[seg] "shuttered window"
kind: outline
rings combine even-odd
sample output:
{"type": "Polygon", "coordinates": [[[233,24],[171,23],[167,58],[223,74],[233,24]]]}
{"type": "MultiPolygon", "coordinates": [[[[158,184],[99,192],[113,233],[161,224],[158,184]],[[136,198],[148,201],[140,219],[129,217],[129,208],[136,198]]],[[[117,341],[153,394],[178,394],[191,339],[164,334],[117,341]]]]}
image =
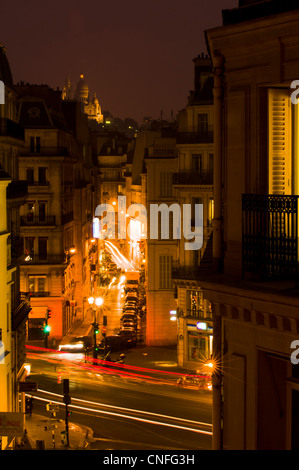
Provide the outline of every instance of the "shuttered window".
{"type": "Polygon", "coordinates": [[[168,289],[172,288],[172,278],[171,273],[173,258],[172,256],[165,255],[161,255],[159,258],[159,265],[160,277],[159,288],[162,289],[168,289]]]}
{"type": "Polygon", "coordinates": [[[288,195],[292,193],[291,174],[292,163],[291,156],[291,108],[289,90],[276,88],[278,89],[269,89],[268,95],[269,129],[268,155],[269,169],[269,194],[288,195]]]}

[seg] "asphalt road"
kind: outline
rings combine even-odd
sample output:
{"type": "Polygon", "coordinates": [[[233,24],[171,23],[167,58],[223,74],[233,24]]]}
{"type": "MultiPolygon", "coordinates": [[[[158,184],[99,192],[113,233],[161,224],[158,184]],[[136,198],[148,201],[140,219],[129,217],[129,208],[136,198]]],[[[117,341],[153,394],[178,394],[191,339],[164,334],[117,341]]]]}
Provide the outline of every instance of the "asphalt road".
{"type": "Polygon", "coordinates": [[[62,403],[59,407],[58,418],[64,419],[64,406],[62,402],[62,383],[57,383],[60,371],[62,371],[60,378],[69,378],[72,403],[69,408],[72,413],[70,420],[75,423],[89,426],[93,431],[94,438],[89,448],[111,450],[117,449],[136,450],[182,450],[211,449],[212,437],[212,401],[211,392],[177,388],[175,381],[163,382],[150,378],[124,376],[115,372],[108,374],[94,368],[82,369],[74,363],[69,364],[65,360],[63,365],[56,360],[55,355],[48,355],[44,354],[42,358],[36,358],[32,355],[27,359],[32,365],[32,374],[28,380],[38,382],[38,391],[34,393],[34,412],[47,415],[46,405],[49,401],[62,403]]]}

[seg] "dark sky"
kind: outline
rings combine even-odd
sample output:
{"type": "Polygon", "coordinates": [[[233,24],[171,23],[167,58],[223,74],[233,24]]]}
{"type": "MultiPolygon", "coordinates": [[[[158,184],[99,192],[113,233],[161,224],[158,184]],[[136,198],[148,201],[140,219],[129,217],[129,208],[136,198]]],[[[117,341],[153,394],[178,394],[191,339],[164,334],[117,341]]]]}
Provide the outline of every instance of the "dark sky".
{"type": "Polygon", "coordinates": [[[193,59],[202,52],[206,52],[204,30],[221,25],[221,9],[237,7],[239,0],[148,0],[111,0],[59,0],[29,0],[26,2],[1,0],[0,41],[6,48],[15,84],[21,80],[32,83],[46,83],[55,88],[62,88],[68,73],[74,86],[78,83],[80,73],[84,73],[91,95],[96,93],[103,110],[109,110],[116,118],[132,117],[140,123],[144,116],[159,117],[162,109],[164,118],[171,118],[171,110],[175,114],[186,105],[189,92],[193,87],[193,59]]]}

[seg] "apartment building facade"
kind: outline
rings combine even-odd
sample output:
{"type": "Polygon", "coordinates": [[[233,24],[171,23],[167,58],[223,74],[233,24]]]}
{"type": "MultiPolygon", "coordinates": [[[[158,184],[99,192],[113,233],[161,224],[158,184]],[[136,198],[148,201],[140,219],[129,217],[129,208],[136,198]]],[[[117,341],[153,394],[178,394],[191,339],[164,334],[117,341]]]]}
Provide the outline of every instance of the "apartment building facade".
{"type": "Polygon", "coordinates": [[[242,0],[238,8],[223,11],[223,26],[205,32],[214,70],[214,188],[213,255],[215,274],[199,278],[206,299],[211,302],[213,315],[213,356],[216,364],[213,386],[213,449],[298,449],[298,365],[291,361],[292,343],[298,336],[298,221],[298,107],[291,102],[291,83],[298,79],[299,61],[299,11],[292,2],[256,2],[242,0]]]}
{"type": "Polygon", "coordinates": [[[92,217],[96,202],[95,195],[97,184],[97,177],[92,161],[87,122],[81,112],[79,103],[75,101],[62,101],[59,90],[55,91],[46,85],[34,86],[21,84],[16,87],[19,97],[19,122],[25,127],[25,145],[21,152],[19,172],[20,178],[28,181],[28,197],[20,212],[21,234],[24,241],[24,256],[21,268],[21,291],[30,294],[32,310],[29,317],[27,336],[28,340],[50,340],[53,347],[70,328],[73,322],[84,317],[84,286],[90,285],[90,272],[87,277],[85,263],[89,264],[89,256],[85,252],[87,243],[92,237],[92,217]],[[50,334],[45,337],[43,329],[46,323],[51,327],[50,334]]]}
{"type": "Polygon", "coordinates": [[[213,326],[210,302],[203,297],[203,293],[197,278],[199,270],[210,271],[212,258],[212,225],[214,205],[213,194],[213,163],[214,157],[213,130],[214,124],[213,101],[213,77],[210,59],[207,55],[202,54],[194,59],[194,88],[189,97],[187,106],[178,114],[176,145],[177,149],[177,169],[173,176],[173,191],[176,199],[180,203],[183,212],[184,203],[191,207],[191,227],[193,232],[198,229],[195,214],[196,205],[202,205],[203,210],[202,230],[203,243],[200,249],[187,249],[186,240],[182,237],[178,242],[177,255],[173,264],[172,273],[177,304],[178,338],[178,363],[182,366],[195,370],[201,370],[212,352],[213,326]]]}
{"type": "MultiPolygon", "coordinates": [[[[0,279],[0,387],[0,412],[18,413],[25,412],[25,398],[24,393],[20,393],[19,384],[26,379],[25,357],[26,324],[30,308],[29,298],[21,295],[19,282],[22,251],[19,222],[19,209],[25,202],[27,194],[27,182],[18,180],[19,153],[24,143],[24,130],[17,122],[17,96],[14,89],[12,75],[4,46],[0,45],[0,78],[4,91],[4,99],[0,106],[0,206],[1,210],[0,247],[0,262],[1,266],[0,279]]],[[[14,445],[14,438],[5,435],[0,437],[0,450],[14,445]]],[[[21,415],[15,414],[16,420],[21,415]]]]}

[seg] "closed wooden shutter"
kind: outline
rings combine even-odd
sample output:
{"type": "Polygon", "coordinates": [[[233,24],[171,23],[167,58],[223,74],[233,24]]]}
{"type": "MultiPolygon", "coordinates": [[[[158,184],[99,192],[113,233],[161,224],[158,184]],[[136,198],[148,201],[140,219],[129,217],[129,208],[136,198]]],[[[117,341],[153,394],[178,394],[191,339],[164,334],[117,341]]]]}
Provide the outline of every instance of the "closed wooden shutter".
{"type": "Polygon", "coordinates": [[[291,174],[292,165],[291,152],[291,110],[289,90],[276,88],[278,89],[269,89],[268,97],[269,127],[268,157],[269,168],[269,194],[288,195],[292,193],[291,174]]]}

